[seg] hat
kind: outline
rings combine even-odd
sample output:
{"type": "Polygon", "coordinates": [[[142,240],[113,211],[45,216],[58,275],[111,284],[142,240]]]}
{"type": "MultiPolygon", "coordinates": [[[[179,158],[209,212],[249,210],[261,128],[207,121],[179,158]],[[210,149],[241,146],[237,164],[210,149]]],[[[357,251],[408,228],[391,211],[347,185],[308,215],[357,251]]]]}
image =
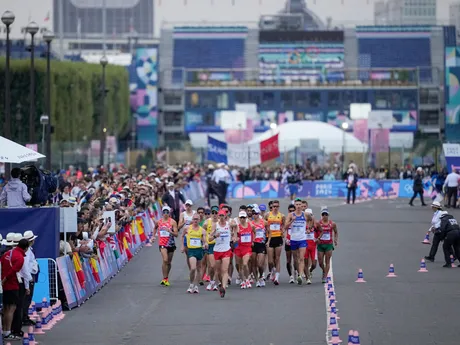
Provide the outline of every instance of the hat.
{"type": "Polygon", "coordinates": [[[214,166],[211,164],[209,164],[208,167],[208,169],[213,170],[214,170],[214,166]]]}
{"type": "Polygon", "coordinates": [[[185,205],[189,205],[192,206],[193,204],[192,200],[188,199],[187,201],[186,199],[185,205]]]}
{"type": "Polygon", "coordinates": [[[211,213],[211,209],[207,208],[205,208],[204,213],[206,214],[210,214],[211,213]]]}
{"type": "Polygon", "coordinates": [[[248,203],[247,208],[251,208],[251,209],[255,207],[251,204],[249,204],[248,203]]]}
{"type": "Polygon", "coordinates": [[[23,238],[27,239],[25,240],[31,241],[35,240],[38,236],[34,235],[33,231],[29,230],[28,230],[24,232],[23,238]]]}
{"type": "Polygon", "coordinates": [[[259,204],[259,210],[262,211],[266,211],[267,208],[265,204],[261,204],[260,206],[259,204]]]}
{"type": "Polygon", "coordinates": [[[256,205],[255,204],[252,212],[256,214],[259,214],[260,212],[260,208],[256,205]]]}
{"type": "Polygon", "coordinates": [[[174,186],[174,183],[172,182],[168,182],[167,184],[167,188],[168,187],[174,186]]]}
{"type": "Polygon", "coordinates": [[[157,175],[153,172],[152,172],[147,176],[150,177],[154,177],[157,175]]]}
{"type": "Polygon", "coordinates": [[[245,217],[246,218],[247,217],[247,213],[244,211],[240,211],[239,213],[239,217],[245,217]]]}
{"type": "Polygon", "coordinates": [[[349,168],[348,171],[349,175],[351,173],[353,173],[353,169],[351,168],[349,168]]]}
{"type": "Polygon", "coordinates": [[[74,204],[77,202],[77,201],[75,197],[69,197],[68,200],[69,203],[74,204]]]}
{"type": "Polygon", "coordinates": [[[321,214],[326,213],[328,216],[329,214],[329,212],[327,206],[323,206],[321,209],[321,214]]]}
{"type": "Polygon", "coordinates": [[[68,202],[68,200],[67,199],[63,199],[59,202],[60,204],[64,202],[68,202]]]}
{"type": "Polygon", "coordinates": [[[442,207],[439,201],[433,201],[431,205],[431,207],[439,209],[442,209],[442,207]]]}
{"type": "Polygon", "coordinates": [[[162,211],[168,210],[169,211],[172,209],[167,205],[166,205],[162,207],[162,211]]]}
{"type": "Polygon", "coordinates": [[[220,210],[218,213],[218,215],[225,215],[223,216],[227,215],[226,211],[224,210],[220,210]]]}
{"type": "Polygon", "coordinates": [[[218,162],[217,167],[220,168],[224,167],[225,164],[223,163],[219,163],[218,162]]]}
{"type": "Polygon", "coordinates": [[[15,245],[14,240],[14,236],[15,234],[11,232],[6,235],[6,240],[5,238],[2,242],[2,245],[11,246],[15,245]]]}
{"type": "Polygon", "coordinates": [[[313,213],[312,209],[309,208],[305,210],[305,213],[312,215],[313,215],[313,213]]]}
{"type": "Polygon", "coordinates": [[[24,238],[22,234],[20,233],[15,233],[13,237],[14,244],[17,245],[19,241],[23,239],[24,238]]]}
{"type": "Polygon", "coordinates": [[[219,211],[219,207],[217,206],[212,206],[211,209],[211,211],[219,211]]]}

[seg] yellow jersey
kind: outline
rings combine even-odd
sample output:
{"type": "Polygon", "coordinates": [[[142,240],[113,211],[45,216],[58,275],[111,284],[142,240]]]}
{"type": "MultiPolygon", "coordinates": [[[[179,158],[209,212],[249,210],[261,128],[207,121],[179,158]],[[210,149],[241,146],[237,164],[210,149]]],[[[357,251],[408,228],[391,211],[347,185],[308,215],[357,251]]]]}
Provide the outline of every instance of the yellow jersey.
{"type": "Polygon", "coordinates": [[[212,231],[212,225],[213,223],[211,218],[209,219],[208,219],[206,224],[207,240],[208,244],[214,244],[216,243],[215,239],[211,241],[210,242],[209,237],[212,231]]]}
{"type": "Polygon", "coordinates": [[[278,213],[277,215],[273,215],[273,214],[274,213],[270,212],[267,218],[267,220],[268,226],[271,232],[271,236],[272,238],[277,237],[281,237],[282,235],[282,231],[281,227],[282,223],[282,220],[284,216],[282,213],[278,213]]]}
{"type": "Polygon", "coordinates": [[[203,229],[202,227],[198,227],[198,229],[193,229],[193,227],[189,226],[186,237],[187,239],[187,248],[192,249],[197,249],[202,248],[202,239],[203,229]]]}

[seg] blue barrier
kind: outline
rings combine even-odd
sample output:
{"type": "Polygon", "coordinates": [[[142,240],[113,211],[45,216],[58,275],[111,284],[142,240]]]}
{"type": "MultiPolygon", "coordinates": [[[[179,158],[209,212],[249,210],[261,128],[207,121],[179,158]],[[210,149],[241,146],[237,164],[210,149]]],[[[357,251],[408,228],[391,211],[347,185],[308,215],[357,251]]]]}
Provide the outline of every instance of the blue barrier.
{"type": "Polygon", "coordinates": [[[36,259],[39,266],[40,271],[37,282],[35,284],[34,289],[33,300],[38,308],[40,307],[44,297],[50,302],[50,288],[49,263],[49,259],[36,259]]]}
{"type": "MultiPolygon", "coordinates": [[[[265,198],[272,199],[289,197],[291,191],[295,191],[297,196],[303,198],[343,198],[347,196],[347,185],[345,181],[307,181],[297,184],[283,184],[277,181],[248,181],[244,182],[233,182],[229,185],[227,198],[242,198],[246,199],[257,198],[265,198]]],[[[358,182],[358,187],[356,191],[356,196],[363,199],[411,198],[413,194],[413,180],[388,180],[360,179],[358,182]]],[[[435,198],[437,194],[435,186],[430,177],[424,178],[424,194],[426,197],[435,198]]]]}

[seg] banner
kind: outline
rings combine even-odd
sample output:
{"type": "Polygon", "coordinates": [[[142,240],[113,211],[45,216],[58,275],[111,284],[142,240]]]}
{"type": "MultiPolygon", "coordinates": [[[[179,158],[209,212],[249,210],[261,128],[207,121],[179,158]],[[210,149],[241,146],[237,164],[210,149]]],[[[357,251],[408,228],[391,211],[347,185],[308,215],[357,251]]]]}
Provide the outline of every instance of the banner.
{"type": "Polygon", "coordinates": [[[443,150],[446,161],[446,163],[449,173],[456,170],[460,170],[460,144],[443,144],[443,150]]]}
{"type": "Polygon", "coordinates": [[[35,284],[34,289],[33,300],[38,308],[40,307],[44,297],[50,302],[50,285],[49,268],[49,264],[48,259],[36,259],[39,266],[40,272],[38,276],[38,280],[35,284]]]}
{"type": "Polygon", "coordinates": [[[227,151],[227,144],[218,140],[215,139],[210,136],[208,136],[208,137],[207,160],[216,162],[221,163],[228,164],[227,151]]]}

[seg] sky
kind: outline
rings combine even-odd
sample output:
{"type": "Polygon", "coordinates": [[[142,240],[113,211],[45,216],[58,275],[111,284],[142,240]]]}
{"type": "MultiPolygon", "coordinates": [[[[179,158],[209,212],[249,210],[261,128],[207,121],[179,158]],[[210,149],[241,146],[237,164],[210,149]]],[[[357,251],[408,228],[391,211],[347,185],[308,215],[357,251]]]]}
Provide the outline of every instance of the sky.
{"type": "MultiPolygon", "coordinates": [[[[155,0],[155,36],[159,35],[161,25],[167,22],[180,23],[203,21],[230,23],[234,24],[241,23],[256,23],[261,15],[271,15],[279,11],[285,5],[285,0],[155,0]]],[[[373,9],[375,0],[307,0],[307,6],[321,18],[325,21],[328,16],[333,17],[333,24],[342,24],[346,26],[365,25],[373,25],[373,9]]],[[[12,29],[12,38],[22,38],[21,29],[26,26],[29,19],[37,22],[40,27],[52,27],[52,0],[0,0],[0,10],[12,10],[16,15],[17,20],[12,29]],[[45,21],[49,12],[51,18],[45,21]]],[[[447,24],[449,16],[449,3],[460,1],[438,0],[438,21],[442,24],[447,24]]],[[[106,0],[108,5],[112,2],[118,4],[120,0],[106,0]]],[[[102,1],[100,0],[84,0],[83,2],[102,1]]]]}

